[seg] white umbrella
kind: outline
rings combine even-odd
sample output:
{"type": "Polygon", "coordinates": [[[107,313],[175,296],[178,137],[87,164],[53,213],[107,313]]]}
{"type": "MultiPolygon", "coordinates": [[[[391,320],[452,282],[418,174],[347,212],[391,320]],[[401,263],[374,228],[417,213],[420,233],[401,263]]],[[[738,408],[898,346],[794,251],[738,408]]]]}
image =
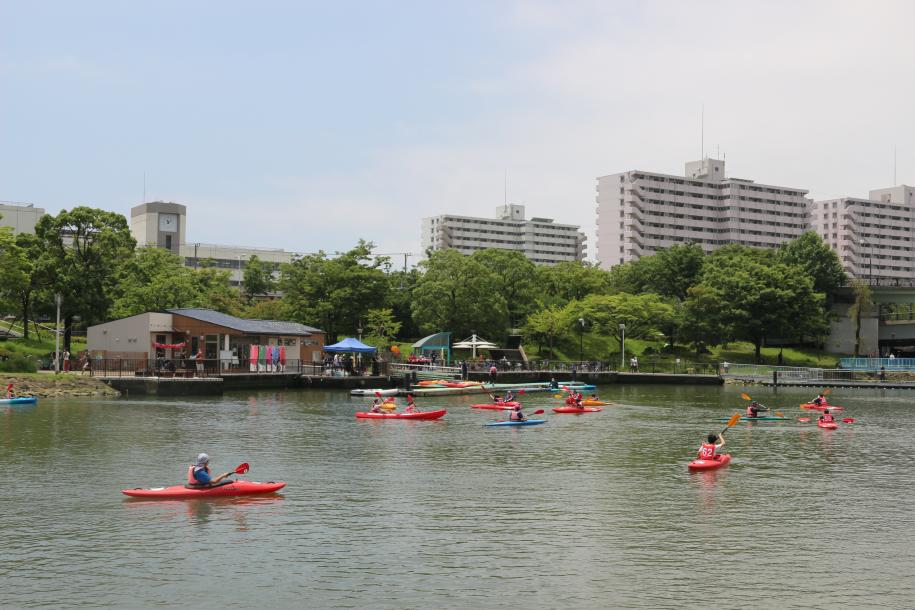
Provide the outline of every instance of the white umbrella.
{"type": "Polygon", "coordinates": [[[476,359],[476,351],[478,348],[483,349],[494,349],[498,346],[473,334],[472,336],[460,342],[453,344],[453,348],[472,348],[472,357],[476,359]]]}

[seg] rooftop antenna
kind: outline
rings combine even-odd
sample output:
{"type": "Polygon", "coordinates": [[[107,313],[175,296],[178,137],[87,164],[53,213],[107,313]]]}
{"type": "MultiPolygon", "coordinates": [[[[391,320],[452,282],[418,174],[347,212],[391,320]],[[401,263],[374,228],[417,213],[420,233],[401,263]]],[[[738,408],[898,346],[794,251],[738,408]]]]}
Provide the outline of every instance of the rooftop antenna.
{"type": "Polygon", "coordinates": [[[507,205],[507,168],[505,168],[504,173],[504,205],[507,205]]]}
{"type": "Polygon", "coordinates": [[[701,159],[705,159],[704,152],[704,104],[701,105],[700,124],[700,131],[701,159]]]}

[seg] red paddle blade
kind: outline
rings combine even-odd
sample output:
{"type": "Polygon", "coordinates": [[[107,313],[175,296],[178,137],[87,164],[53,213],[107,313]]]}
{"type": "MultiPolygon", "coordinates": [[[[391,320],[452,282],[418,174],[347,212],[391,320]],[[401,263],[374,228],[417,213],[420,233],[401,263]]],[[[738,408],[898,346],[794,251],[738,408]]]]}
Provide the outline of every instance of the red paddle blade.
{"type": "Polygon", "coordinates": [[[848,418],[843,418],[843,423],[855,423],[856,420],[854,418],[846,417],[848,418]]]}
{"type": "Polygon", "coordinates": [[[536,415],[543,414],[544,412],[544,410],[542,409],[540,409],[535,411],[531,414],[536,415]]]}
{"type": "Polygon", "coordinates": [[[810,421],[810,418],[808,417],[800,417],[799,416],[798,421],[801,422],[805,423],[810,421]]]}
{"type": "Polygon", "coordinates": [[[236,467],[237,468],[233,471],[237,474],[244,474],[248,472],[249,468],[249,464],[247,463],[243,463],[236,467]]]}

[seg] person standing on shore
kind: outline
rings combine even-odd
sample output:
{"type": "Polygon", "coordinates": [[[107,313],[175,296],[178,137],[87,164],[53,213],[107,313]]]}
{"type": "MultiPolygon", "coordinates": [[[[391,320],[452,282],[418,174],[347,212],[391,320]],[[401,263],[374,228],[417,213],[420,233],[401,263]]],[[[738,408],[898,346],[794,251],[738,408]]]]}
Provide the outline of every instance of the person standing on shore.
{"type": "Polygon", "coordinates": [[[7,385],[6,392],[6,398],[9,399],[16,398],[16,395],[14,390],[13,389],[13,385],[14,384],[10,383],[7,385]]]}
{"type": "Polygon", "coordinates": [[[490,384],[494,386],[496,382],[498,369],[495,363],[492,363],[489,369],[489,376],[490,384]]]}
{"type": "Polygon", "coordinates": [[[195,357],[197,373],[202,376],[204,369],[204,354],[202,349],[198,349],[198,351],[195,357]]]}

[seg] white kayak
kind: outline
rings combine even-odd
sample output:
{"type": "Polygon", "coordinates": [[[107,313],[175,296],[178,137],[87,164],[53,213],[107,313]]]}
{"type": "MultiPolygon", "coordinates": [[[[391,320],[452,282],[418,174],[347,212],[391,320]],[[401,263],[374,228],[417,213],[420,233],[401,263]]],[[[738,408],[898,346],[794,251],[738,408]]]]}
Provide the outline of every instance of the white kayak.
{"type": "Polygon", "coordinates": [[[375,396],[379,395],[384,396],[396,396],[399,390],[395,388],[393,389],[352,389],[350,393],[353,396],[375,396]]]}

